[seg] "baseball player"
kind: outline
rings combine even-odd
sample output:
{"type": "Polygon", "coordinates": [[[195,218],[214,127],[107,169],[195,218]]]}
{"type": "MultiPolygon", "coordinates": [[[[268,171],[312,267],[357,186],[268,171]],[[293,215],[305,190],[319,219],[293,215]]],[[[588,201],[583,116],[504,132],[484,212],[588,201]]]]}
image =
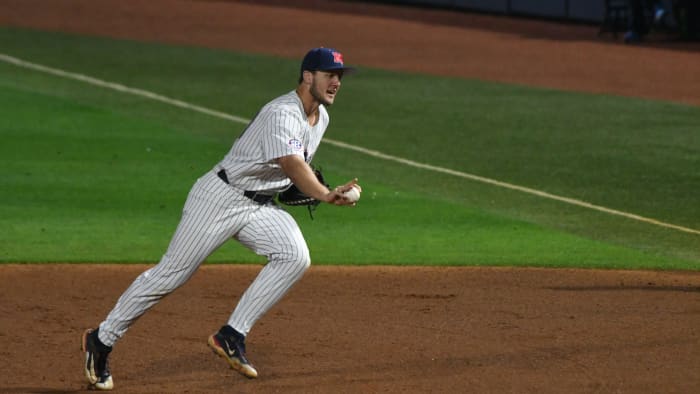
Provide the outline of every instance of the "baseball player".
{"type": "Polygon", "coordinates": [[[82,350],[85,354],[85,376],[95,389],[108,390],[113,389],[113,381],[107,360],[113,346],[136,320],[161,299],[185,283],[209,255],[232,237],[256,253],[267,257],[268,262],[242,296],[226,324],[208,338],[208,346],[234,369],[250,379],[259,375],[246,356],[245,339],[253,326],[302,276],[311,263],[306,242],[295,220],[274,202],[275,195],[294,184],[305,194],[323,202],[340,206],[353,206],[355,202],[344,194],[354,188],[361,190],[356,178],[331,190],[317,179],[309,165],[330,122],[326,107],[332,105],[340,88],[342,76],[353,69],[344,65],[342,53],[330,48],[318,48],[310,50],[303,59],[297,88],[273,100],[264,106],[236,140],[228,154],[211,170],[198,179],[192,188],[185,203],[181,220],[165,254],[157,265],[142,273],[122,295],[104,321],[97,328],[85,330],[82,337],[82,350]]]}

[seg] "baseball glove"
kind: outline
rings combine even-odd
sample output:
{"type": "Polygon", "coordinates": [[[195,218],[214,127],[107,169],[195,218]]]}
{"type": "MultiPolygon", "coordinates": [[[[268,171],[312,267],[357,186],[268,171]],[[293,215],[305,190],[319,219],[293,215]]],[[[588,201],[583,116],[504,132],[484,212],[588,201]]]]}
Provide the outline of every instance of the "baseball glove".
{"type": "MultiPolygon", "coordinates": [[[[295,206],[307,206],[311,217],[313,220],[313,215],[312,213],[321,202],[321,201],[309,196],[305,194],[293,184],[288,189],[278,194],[278,201],[284,205],[295,206]]],[[[314,174],[320,183],[327,187],[331,187],[326,182],[320,168],[316,168],[312,167],[314,174]]]]}

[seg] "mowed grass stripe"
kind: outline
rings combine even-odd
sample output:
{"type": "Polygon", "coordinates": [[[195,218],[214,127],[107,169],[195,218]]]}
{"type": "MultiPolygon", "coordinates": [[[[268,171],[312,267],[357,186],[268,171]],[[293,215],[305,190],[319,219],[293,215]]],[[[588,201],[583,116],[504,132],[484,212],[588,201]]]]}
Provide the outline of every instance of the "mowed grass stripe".
{"type": "MultiPolygon", "coordinates": [[[[53,95],[51,88],[38,92],[32,89],[5,87],[0,90],[0,104],[8,121],[0,130],[7,143],[0,148],[3,157],[2,176],[9,186],[0,190],[0,225],[5,231],[0,239],[0,259],[4,262],[85,262],[150,263],[158,261],[169,241],[191,183],[221,154],[221,141],[183,132],[167,124],[111,110],[108,105],[84,103],[53,95]]],[[[696,266],[690,262],[667,258],[538,226],[453,202],[427,198],[410,190],[393,187],[367,177],[363,183],[367,191],[356,209],[321,207],[312,221],[306,209],[288,209],[303,229],[315,264],[461,265],[578,267],[687,269],[696,266]]],[[[215,263],[263,263],[264,259],[234,242],[229,242],[206,260],[215,263]]],[[[355,153],[329,145],[325,151],[339,159],[328,167],[329,180],[333,185],[346,178],[340,169],[355,153]]],[[[195,114],[201,121],[223,121],[195,114]]],[[[405,168],[397,163],[386,163],[386,167],[405,168]]],[[[380,159],[365,157],[375,167],[380,159]]]]}
{"type": "MultiPolygon", "coordinates": [[[[399,163],[424,170],[437,172],[522,192],[545,198],[634,220],[683,232],[700,235],[700,230],[690,228],[631,213],[613,209],[572,198],[556,195],[539,190],[509,183],[477,175],[422,163],[339,141],[325,138],[325,142],[338,147],[351,150],[374,157],[399,163]]],[[[135,95],[167,104],[243,124],[247,124],[250,120],[245,118],[214,110],[168,97],[145,90],[107,81],[81,74],[58,69],[38,64],[0,53],[0,60],[16,66],[50,74],[129,94],[135,95]]]]}

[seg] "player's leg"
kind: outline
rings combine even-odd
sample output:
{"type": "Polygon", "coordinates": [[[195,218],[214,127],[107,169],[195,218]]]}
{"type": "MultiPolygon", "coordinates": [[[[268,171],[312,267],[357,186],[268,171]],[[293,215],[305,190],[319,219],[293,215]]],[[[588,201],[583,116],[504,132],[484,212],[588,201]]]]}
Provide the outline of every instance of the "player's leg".
{"type": "Polygon", "coordinates": [[[255,217],[235,236],[240,242],[255,252],[268,258],[268,262],[242,296],[227,324],[209,338],[209,346],[218,354],[227,360],[231,367],[249,378],[257,378],[257,372],[246,356],[245,337],[256,322],[274,305],[281,299],[284,295],[302,276],[310,264],[309,250],[298,226],[292,217],[285,211],[275,206],[267,206],[255,213],[255,217]]]}
{"type": "Polygon", "coordinates": [[[206,175],[197,182],[190,193],[184,207],[182,218],[166,252],[158,264],[140,275],[122,295],[99,329],[99,339],[106,345],[111,346],[122,336],[133,322],[161,299],[185,283],[194,273],[204,260],[242,227],[246,215],[239,214],[250,204],[237,204],[246,197],[239,196],[218,178],[206,175]]]}
{"type": "Polygon", "coordinates": [[[182,218],[165,254],[157,265],[141,274],[123,294],[105,320],[100,325],[98,330],[88,330],[83,334],[82,347],[85,357],[84,372],[88,381],[97,389],[110,390],[113,386],[112,378],[107,360],[112,347],[117,340],[122,337],[132,323],[161,299],[186,282],[192,275],[206,257],[241,228],[247,215],[242,212],[255,208],[211,173],[199,179],[193,187],[184,206],[182,218]]]}
{"type": "Polygon", "coordinates": [[[241,243],[260,255],[266,256],[268,261],[256,278],[244,293],[229,320],[229,324],[241,334],[246,335],[255,323],[261,317],[286,294],[289,289],[299,280],[310,265],[310,254],[305,240],[295,220],[284,210],[273,205],[258,212],[258,217],[253,220],[238,233],[236,237],[241,243]]]}

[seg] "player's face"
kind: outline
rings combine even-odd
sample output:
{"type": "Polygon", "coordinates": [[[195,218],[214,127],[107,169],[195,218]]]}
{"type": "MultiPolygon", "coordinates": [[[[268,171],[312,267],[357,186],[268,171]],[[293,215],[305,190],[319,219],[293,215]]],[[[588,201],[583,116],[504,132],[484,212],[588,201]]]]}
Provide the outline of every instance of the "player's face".
{"type": "Polygon", "coordinates": [[[312,97],[323,105],[328,106],[332,105],[337,94],[340,88],[342,76],[342,71],[315,71],[310,90],[312,97]]]}

